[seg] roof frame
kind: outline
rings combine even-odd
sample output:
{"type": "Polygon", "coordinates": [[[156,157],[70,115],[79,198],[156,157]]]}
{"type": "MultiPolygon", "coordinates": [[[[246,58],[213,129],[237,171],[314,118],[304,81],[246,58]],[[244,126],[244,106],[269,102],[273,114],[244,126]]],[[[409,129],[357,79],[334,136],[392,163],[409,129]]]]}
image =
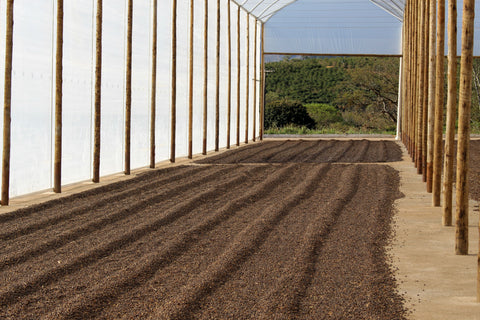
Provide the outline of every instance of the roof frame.
{"type": "MultiPolygon", "coordinates": [[[[264,23],[266,22],[277,13],[288,6],[298,1],[299,0],[292,0],[288,1],[282,0],[230,0],[234,3],[253,16],[257,19],[264,23]],[[261,7],[263,4],[265,7],[261,7]]],[[[403,21],[403,16],[405,5],[405,0],[368,0],[371,2],[381,8],[401,21],[403,21]]]]}

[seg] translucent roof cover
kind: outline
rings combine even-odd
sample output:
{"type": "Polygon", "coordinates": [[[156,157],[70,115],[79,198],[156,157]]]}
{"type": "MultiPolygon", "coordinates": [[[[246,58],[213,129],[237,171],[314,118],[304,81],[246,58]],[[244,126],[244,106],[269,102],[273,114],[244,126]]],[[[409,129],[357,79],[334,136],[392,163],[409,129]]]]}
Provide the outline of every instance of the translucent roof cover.
{"type": "MultiPolygon", "coordinates": [[[[264,22],[269,19],[285,7],[300,0],[232,0],[236,3],[248,11],[260,20],[264,22]]],[[[396,17],[401,20],[403,19],[403,13],[405,5],[405,0],[359,0],[362,1],[371,1],[379,6],[396,17]]],[[[323,3],[323,1],[313,1],[316,2],[323,3]]]]}
{"type": "Polygon", "coordinates": [[[401,55],[401,42],[403,11],[403,0],[377,0],[373,1],[363,0],[298,0],[280,10],[273,15],[267,18],[265,26],[265,53],[313,54],[344,55],[401,55]]]}
{"type": "MultiPolygon", "coordinates": [[[[406,0],[234,0],[254,16],[265,23],[265,52],[276,54],[312,54],[335,55],[401,55],[401,38],[403,17],[406,0]]],[[[457,0],[458,22],[457,29],[458,55],[461,49],[462,15],[463,1],[457,0]]],[[[475,19],[475,33],[474,56],[480,56],[480,19],[475,19]]],[[[476,16],[480,16],[480,6],[475,6],[476,16]]]]}
{"type": "Polygon", "coordinates": [[[281,10],[285,7],[299,0],[232,0],[236,3],[242,7],[260,20],[264,22],[281,10]]]}
{"type": "Polygon", "coordinates": [[[405,1],[407,0],[369,0],[371,1],[397,18],[402,21],[403,19],[404,10],[405,6],[405,1]]]}

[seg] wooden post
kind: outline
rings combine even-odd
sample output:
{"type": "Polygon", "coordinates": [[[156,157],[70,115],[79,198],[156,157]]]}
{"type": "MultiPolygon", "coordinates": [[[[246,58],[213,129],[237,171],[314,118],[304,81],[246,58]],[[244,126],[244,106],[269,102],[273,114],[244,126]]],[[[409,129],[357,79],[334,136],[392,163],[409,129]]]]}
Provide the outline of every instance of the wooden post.
{"type": "Polygon", "coordinates": [[[256,139],[256,121],[257,91],[257,26],[258,22],[259,21],[255,20],[255,25],[254,32],[255,36],[254,43],[254,77],[253,81],[254,85],[253,92],[253,135],[252,139],[255,143],[256,139]]]}
{"type": "Polygon", "coordinates": [[[442,165],[443,145],[443,119],[444,97],[444,80],[445,72],[444,68],[445,44],[445,0],[438,0],[437,25],[437,45],[436,78],[435,111],[434,144],[433,173],[433,197],[432,202],[433,206],[440,206],[442,165]]]}
{"type": "Polygon", "coordinates": [[[461,255],[468,255],[468,196],[469,192],[467,175],[468,175],[469,148],[470,132],[470,119],[472,80],[473,56],[474,13],[475,0],[463,0],[463,16],[461,66],[460,73],[459,104],[458,138],[457,155],[456,190],[456,254],[461,255]]]}
{"type": "Polygon", "coordinates": [[[190,0],[190,12],[189,49],[189,101],[188,106],[189,110],[188,119],[188,152],[187,157],[192,160],[193,150],[192,152],[193,146],[193,81],[194,71],[193,67],[194,43],[194,0],[190,0]]]}
{"type": "Polygon", "coordinates": [[[3,137],[2,175],[2,188],[1,205],[6,206],[9,204],[9,188],[10,166],[11,127],[11,88],[12,68],[13,46],[13,20],[14,0],[8,0],[6,4],[6,40],[5,63],[4,99],[3,137]]]}
{"type": "Polygon", "coordinates": [[[412,131],[411,129],[413,121],[412,120],[412,106],[413,76],[413,46],[412,42],[413,38],[412,34],[413,24],[413,0],[410,3],[408,14],[409,23],[408,24],[408,53],[409,57],[408,78],[408,94],[407,125],[407,147],[410,155],[412,155],[412,146],[411,142],[412,138],[412,131]]]}
{"type": "Polygon", "coordinates": [[[397,121],[396,136],[396,140],[400,140],[401,138],[402,130],[401,128],[402,124],[403,96],[403,57],[399,57],[399,83],[398,94],[397,115],[397,121]]]}
{"type": "Polygon", "coordinates": [[[417,102],[418,92],[418,83],[419,55],[419,34],[418,30],[420,26],[419,12],[419,2],[417,0],[414,7],[414,26],[413,37],[414,53],[413,60],[414,58],[413,67],[414,70],[413,75],[413,99],[412,103],[413,107],[413,119],[412,117],[413,125],[413,149],[413,160],[416,167],[418,164],[418,137],[419,139],[418,132],[419,124],[417,120],[418,118],[418,112],[419,106],[417,102]]]}
{"type": "Polygon", "coordinates": [[[216,90],[215,113],[215,151],[219,151],[219,120],[220,116],[219,111],[219,107],[220,85],[220,22],[221,24],[220,0],[217,0],[217,11],[216,46],[216,90]]]}
{"type": "Polygon", "coordinates": [[[414,163],[415,167],[417,167],[417,156],[418,152],[417,147],[418,140],[417,133],[417,112],[418,106],[417,101],[418,91],[418,64],[417,66],[418,60],[418,35],[419,19],[417,19],[418,1],[412,2],[412,28],[411,61],[411,97],[410,95],[411,103],[411,124],[412,128],[411,131],[412,141],[411,145],[412,151],[412,160],[414,163]]]}
{"type": "Polygon", "coordinates": [[[454,158],[456,110],[457,106],[457,82],[456,78],[457,72],[457,0],[449,0],[448,33],[448,86],[446,124],[446,135],[445,144],[444,167],[443,200],[443,216],[442,221],[444,226],[452,226],[452,204],[453,182],[453,162],[454,158]]]}
{"type": "Polygon", "coordinates": [[[429,53],[430,57],[429,64],[429,76],[428,83],[429,81],[428,100],[428,129],[427,136],[428,134],[427,147],[427,192],[432,193],[433,173],[434,140],[435,104],[435,91],[436,52],[436,0],[430,0],[429,39],[429,53]]]}
{"type": "Polygon", "coordinates": [[[57,25],[56,48],[56,79],[55,102],[55,137],[54,172],[54,186],[53,190],[56,194],[61,192],[61,176],[62,154],[62,95],[63,77],[62,73],[63,69],[63,19],[64,13],[63,4],[63,0],[57,0],[57,20],[56,27],[57,25]]]}
{"type": "Polygon", "coordinates": [[[231,91],[232,89],[231,82],[232,78],[231,71],[232,66],[231,37],[231,0],[227,0],[227,27],[228,35],[227,33],[228,49],[228,78],[227,101],[227,141],[226,148],[230,150],[231,130],[231,99],[232,95],[231,91]]]}
{"type": "Polygon", "coordinates": [[[409,23],[408,14],[410,4],[410,0],[407,0],[405,9],[403,26],[402,27],[402,34],[403,38],[402,45],[402,53],[404,61],[404,66],[403,64],[404,71],[404,75],[403,79],[404,83],[403,89],[403,93],[404,99],[403,97],[404,104],[403,102],[404,107],[402,111],[402,119],[403,117],[402,126],[402,140],[405,146],[408,147],[407,136],[408,134],[407,129],[408,121],[407,117],[408,101],[408,81],[407,83],[408,73],[409,60],[408,51],[408,21],[409,23]]]}
{"type": "Polygon", "coordinates": [[[410,1],[407,8],[406,17],[407,21],[406,26],[406,36],[407,42],[406,49],[407,47],[406,53],[408,58],[407,61],[407,65],[406,69],[407,73],[406,82],[406,91],[405,126],[405,134],[406,138],[405,141],[408,152],[411,154],[411,125],[412,123],[411,118],[411,114],[412,98],[411,100],[412,92],[412,54],[413,56],[412,47],[412,5],[413,1],[410,1]]]}
{"type": "Polygon", "coordinates": [[[260,128],[260,140],[263,140],[264,125],[265,95],[265,74],[264,45],[264,23],[262,23],[261,26],[261,73],[260,77],[261,83],[260,89],[261,87],[260,98],[260,124],[259,122],[260,128]]]}
{"type": "Polygon", "coordinates": [[[402,119],[402,124],[401,137],[402,141],[406,147],[408,146],[407,139],[407,125],[408,121],[407,116],[408,102],[408,98],[407,94],[408,90],[408,85],[407,81],[408,75],[409,58],[408,53],[408,35],[407,37],[408,29],[408,21],[409,23],[408,15],[408,11],[411,2],[407,1],[405,9],[403,25],[402,26],[402,45],[403,67],[403,77],[402,94],[403,98],[402,119]]]}
{"type": "Polygon", "coordinates": [[[236,135],[236,145],[239,146],[240,144],[240,87],[241,89],[240,82],[241,78],[240,76],[241,62],[240,57],[241,53],[240,44],[240,6],[238,6],[237,17],[237,102],[236,135]]]}
{"type": "MultiPolygon", "coordinates": [[[[429,41],[430,27],[429,23],[425,23],[425,28],[424,33],[425,37],[424,41],[425,43],[424,66],[423,74],[424,76],[423,99],[423,121],[422,139],[423,149],[422,168],[423,166],[422,174],[422,178],[423,182],[427,182],[427,163],[428,129],[428,99],[429,81],[428,83],[429,75],[429,41]]],[[[425,9],[425,21],[429,21],[430,11],[430,6],[426,3],[424,3],[425,9]]]]}
{"type": "Polygon", "coordinates": [[[420,30],[422,26],[421,23],[421,3],[417,0],[415,7],[415,29],[414,33],[415,53],[414,57],[415,61],[414,66],[414,102],[413,100],[414,108],[414,120],[415,124],[414,131],[415,140],[414,154],[415,158],[414,161],[417,168],[417,172],[421,174],[421,167],[420,163],[421,155],[420,141],[421,137],[421,122],[419,121],[420,117],[421,106],[419,102],[420,88],[420,82],[421,52],[421,34],[420,30]]]}
{"type": "Polygon", "coordinates": [[[177,0],[173,0],[172,5],[172,59],[172,64],[171,103],[171,132],[170,155],[170,162],[175,163],[176,132],[176,72],[177,44],[176,42],[177,32],[177,0]]]}
{"type": "Polygon", "coordinates": [[[425,82],[424,73],[424,69],[425,41],[425,35],[424,31],[425,27],[425,2],[421,1],[419,4],[419,27],[418,31],[419,39],[418,64],[417,76],[418,78],[418,85],[417,98],[416,102],[418,107],[417,120],[417,134],[418,138],[417,145],[417,156],[416,160],[417,164],[417,173],[422,175],[423,171],[423,166],[422,161],[425,150],[423,148],[423,111],[424,107],[423,102],[423,98],[425,82]]]}
{"type": "MultiPolygon", "coordinates": [[[[480,304],[480,237],[479,240],[479,252],[477,255],[477,302],[479,302],[480,304]]],[[[480,235],[480,221],[478,226],[479,232],[480,235]]]]}
{"type": "Polygon", "coordinates": [[[96,54],[95,77],[95,99],[94,103],[95,107],[94,124],[94,144],[93,167],[93,176],[92,181],[97,184],[100,180],[100,159],[101,137],[101,90],[102,68],[102,34],[103,0],[97,0],[96,25],[96,54]]]}
{"type": "Polygon", "coordinates": [[[203,156],[207,154],[207,125],[208,103],[208,1],[210,0],[205,0],[204,15],[204,72],[203,95],[203,135],[202,152],[203,156]]]}
{"type": "Polygon", "coordinates": [[[408,67],[408,81],[407,79],[408,87],[407,93],[408,107],[406,112],[407,118],[407,148],[410,155],[411,155],[411,123],[412,125],[411,116],[411,107],[412,101],[411,97],[412,93],[412,54],[413,56],[412,47],[412,24],[413,26],[412,19],[412,11],[413,1],[410,1],[410,4],[408,8],[408,22],[407,26],[408,26],[407,32],[408,44],[408,56],[409,60],[408,67]]]}
{"type": "Polygon", "coordinates": [[[150,168],[155,168],[155,143],[156,137],[155,133],[156,123],[156,82],[157,60],[157,21],[158,19],[157,0],[153,0],[153,11],[152,50],[152,79],[151,96],[150,129],[150,168]]]}
{"type": "Polygon", "coordinates": [[[133,0],[128,0],[128,16],[127,39],[127,56],[126,79],[126,101],[125,124],[125,168],[124,173],[129,176],[130,173],[130,153],[131,131],[131,92],[132,70],[132,40],[133,18],[133,0]]]}
{"type": "Polygon", "coordinates": [[[245,116],[245,143],[248,144],[248,139],[249,117],[249,85],[250,81],[249,76],[250,78],[249,70],[250,66],[249,63],[250,55],[249,57],[250,51],[249,53],[250,45],[250,15],[251,14],[247,13],[247,25],[246,52],[246,95],[245,116]]]}

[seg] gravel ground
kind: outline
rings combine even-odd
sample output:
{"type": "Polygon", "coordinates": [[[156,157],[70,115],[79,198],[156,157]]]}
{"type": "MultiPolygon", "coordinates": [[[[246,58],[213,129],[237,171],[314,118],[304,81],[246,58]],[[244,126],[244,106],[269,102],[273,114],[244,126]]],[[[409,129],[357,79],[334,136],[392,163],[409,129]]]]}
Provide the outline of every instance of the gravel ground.
{"type": "Polygon", "coordinates": [[[392,236],[393,203],[399,196],[399,174],[388,165],[371,163],[396,161],[402,152],[395,142],[341,141],[275,141],[260,143],[216,156],[201,163],[152,171],[133,179],[0,216],[0,282],[0,319],[280,319],[404,319],[406,315],[402,297],[397,293],[395,280],[385,249],[392,236]]]}

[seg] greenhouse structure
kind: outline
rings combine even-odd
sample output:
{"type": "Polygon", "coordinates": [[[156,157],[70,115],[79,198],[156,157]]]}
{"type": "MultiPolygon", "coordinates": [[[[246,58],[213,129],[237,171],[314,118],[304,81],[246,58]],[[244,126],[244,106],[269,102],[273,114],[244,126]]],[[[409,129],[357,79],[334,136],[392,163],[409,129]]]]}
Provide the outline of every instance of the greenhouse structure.
{"type": "MultiPolygon", "coordinates": [[[[473,60],[480,56],[480,28],[475,0],[108,0],[0,0],[0,95],[4,104],[0,119],[3,137],[0,141],[2,160],[1,207],[8,208],[14,198],[40,192],[60,194],[67,185],[87,182],[96,186],[109,175],[130,175],[133,170],[160,166],[218,152],[264,139],[265,81],[265,63],[281,56],[356,56],[397,57],[400,62],[398,97],[397,140],[391,142],[400,150],[399,143],[403,144],[432,198],[432,207],[442,207],[443,226],[456,226],[455,254],[468,256],[469,188],[468,184],[472,82],[480,82],[473,72],[473,60]]],[[[250,230],[238,232],[242,237],[249,232],[257,237],[235,242],[218,263],[219,270],[216,274],[205,273],[215,280],[250,253],[246,243],[255,246],[269,231],[266,217],[250,230]]],[[[32,253],[10,259],[13,265],[70,245],[85,232],[100,232],[110,222],[106,219],[75,230],[59,240],[52,240],[32,253]]],[[[70,276],[84,263],[90,267],[109,255],[110,249],[102,247],[83,260],[83,256],[68,265],[59,260],[52,262],[55,275],[70,276]]],[[[116,250],[164,227],[177,218],[172,212],[164,221],[156,220],[110,245],[116,250]]],[[[36,290],[40,293],[50,276],[41,274],[30,290],[29,283],[12,284],[0,300],[14,306],[17,293],[26,296],[36,290]]],[[[182,227],[165,254],[180,255],[181,240],[193,246],[195,235],[182,227]]],[[[29,235],[48,227],[50,222],[61,224],[83,210],[81,206],[67,217],[54,217],[46,222],[34,222],[23,229],[29,235]]],[[[219,225],[228,219],[226,211],[244,202],[254,203],[252,192],[222,207],[212,223],[219,225]]],[[[282,175],[263,164],[253,169],[264,174],[263,182],[273,188],[282,175]]],[[[269,215],[272,224],[281,220],[285,211],[304,198],[292,193],[282,212],[269,215]]],[[[360,181],[360,171],[365,176],[379,174],[363,163],[355,169],[345,167],[345,171],[360,181]]],[[[241,168],[235,177],[223,184],[224,189],[237,187],[236,183],[254,176],[241,168]]],[[[305,189],[319,181],[324,169],[317,165],[315,175],[298,184],[305,189]]],[[[129,207],[111,215],[113,222],[130,219],[129,207]]],[[[14,227],[0,236],[7,241],[24,235],[14,227]]],[[[191,198],[206,202],[218,191],[202,191],[191,198]]],[[[212,228],[209,220],[194,230],[207,233],[212,228]]],[[[296,178],[293,165],[278,170],[296,178]]],[[[480,262],[478,258],[477,298],[480,303],[480,262]]],[[[184,211],[195,205],[179,203],[173,210],[184,211]]],[[[13,216],[3,217],[2,223],[18,223],[13,216]]],[[[209,285],[204,278],[197,280],[202,290],[209,285]]],[[[68,315],[74,315],[84,307],[80,305],[68,315]]],[[[177,176],[188,178],[189,170],[177,176]]],[[[2,270],[9,268],[8,261],[1,265],[2,270]]],[[[350,189],[355,190],[354,182],[348,181],[350,189]]],[[[188,183],[174,189],[190,188],[188,183]]],[[[143,185],[142,191],[154,192],[143,185]]],[[[180,290],[196,285],[189,283],[180,290]]],[[[121,283],[126,289],[132,283],[121,283]]],[[[141,203],[142,210],[150,204],[141,203]]]]}
{"type": "MultiPolygon", "coordinates": [[[[60,191],[62,185],[90,179],[97,181],[102,176],[154,164],[159,161],[215,150],[262,137],[263,58],[271,54],[352,55],[404,56],[402,45],[406,3],[402,0],[367,1],[357,0],[325,0],[161,1],[60,1],[54,0],[33,2],[18,0],[0,2],[1,40],[1,65],[6,74],[1,80],[0,88],[9,119],[4,119],[8,153],[4,161],[4,204],[8,202],[7,198],[50,188],[60,191]]],[[[475,54],[480,51],[476,41],[475,54]]],[[[458,23],[461,32],[461,18],[458,23]]]]}

